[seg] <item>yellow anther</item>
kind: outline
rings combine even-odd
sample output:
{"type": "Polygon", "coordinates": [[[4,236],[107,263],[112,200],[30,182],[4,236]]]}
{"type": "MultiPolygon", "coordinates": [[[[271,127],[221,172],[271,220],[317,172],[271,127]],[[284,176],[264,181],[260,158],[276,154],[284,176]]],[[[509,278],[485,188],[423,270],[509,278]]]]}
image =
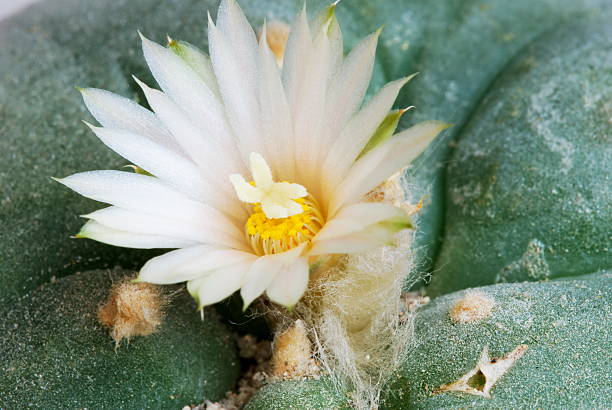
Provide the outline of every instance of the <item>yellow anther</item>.
{"type": "Polygon", "coordinates": [[[245,226],[245,230],[247,238],[255,252],[260,255],[271,254],[283,252],[293,248],[304,242],[309,242],[323,226],[324,220],[315,199],[309,195],[307,197],[294,200],[301,205],[303,212],[298,214],[283,218],[268,218],[263,211],[260,204],[253,205],[253,211],[245,226]]]}

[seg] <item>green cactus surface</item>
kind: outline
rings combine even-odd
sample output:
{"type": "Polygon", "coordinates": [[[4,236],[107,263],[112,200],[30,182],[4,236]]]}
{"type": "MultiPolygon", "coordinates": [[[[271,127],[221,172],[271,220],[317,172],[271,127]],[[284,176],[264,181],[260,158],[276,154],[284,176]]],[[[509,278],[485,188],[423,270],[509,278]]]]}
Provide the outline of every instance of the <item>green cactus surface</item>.
{"type": "Polygon", "coordinates": [[[459,136],[458,145],[450,159],[447,174],[446,225],[441,253],[436,263],[438,267],[428,291],[432,296],[464,288],[502,282],[514,282],[586,274],[609,268],[612,260],[612,239],[609,234],[612,223],[612,136],[610,130],[612,83],[612,31],[609,25],[586,24],[564,27],[542,37],[519,56],[503,73],[459,136]]]}
{"type": "MultiPolygon", "coordinates": [[[[100,325],[97,316],[98,307],[106,300],[112,283],[110,271],[98,270],[67,277],[45,285],[23,296],[16,303],[2,307],[0,328],[0,408],[7,409],[35,408],[40,409],[80,408],[101,409],[166,409],[198,404],[206,399],[217,400],[233,387],[239,372],[239,365],[231,335],[218,321],[213,311],[205,311],[203,321],[195,311],[195,306],[184,290],[173,298],[158,332],[145,337],[136,336],[116,347],[107,330],[100,325]]],[[[113,272],[112,276],[120,277],[126,272],[113,272]]]]}
{"type": "Polygon", "coordinates": [[[415,324],[415,345],[410,350],[401,370],[388,387],[382,409],[509,408],[517,409],[530,408],[560,409],[565,408],[610,408],[612,404],[610,395],[608,354],[612,341],[609,323],[611,311],[609,300],[612,289],[612,274],[608,271],[574,278],[538,283],[500,284],[457,292],[437,298],[419,312],[415,324]],[[440,387],[456,381],[476,367],[486,345],[488,349],[490,360],[483,373],[476,372],[466,383],[475,390],[471,394],[456,390],[440,392],[440,387]],[[519,356],[511,367],[503,371],[503,357],[514,351],[519,356]],[[485,383],[499,376],[490,391],[490,399],[477,394],[485,389],[485,383]]]}
{"type": "Polygon", "coordinates": [[[245,408],[247,410],[316,410],[323,409],[346,410],[350,409],[348,397],[335,389],[328,379],[323,378],[318,380],[312,379],[305,380],[279,381],[273,382],[263,387],[248,403],[245,408]]]}

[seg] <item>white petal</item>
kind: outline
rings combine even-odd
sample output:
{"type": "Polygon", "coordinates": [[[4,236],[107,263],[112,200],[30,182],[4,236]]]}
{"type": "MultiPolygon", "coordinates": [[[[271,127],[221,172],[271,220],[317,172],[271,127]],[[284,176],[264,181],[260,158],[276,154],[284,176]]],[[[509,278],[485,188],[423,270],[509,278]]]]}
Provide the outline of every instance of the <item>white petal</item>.
{"type": "Polygon", "coordinates": [[[198,303],[198,308],[201,309],[205,306],[211,305],[220,301],[230,296],[240,288],[245,275],[252,265],[252,261],[249,260],[233,265],[225,267],[211,273],[207,276],[190,281],[187,286],[188,291],[198,303]]]}
{"type": "Polygon", "coordinates": [[[380,227],[373,227],[365,232],[363,232],[333,239],[315,242],[309,253],[310,256],[334,254],[350,254],[361,253],[369,251],[390,243],[392,241],[394,232],[380,227]]]}
{"type": "Polygon", "coordinates": [[[195,279],[212,274],[219,270],[243,263],[247,261],[253,262],[257,257],[251,253],[203,245],[198,245],[187,248],[176,250],[154,258],[148,261],[141,269],[138,279],[146,282],[158,284],[166,284],[177,283],[195,279]]]}
{"type": "Polygon", "coordinates": [[[196,163],[203,178],[203,182],[199,183],[200,189],[206,193],[206,202],[239,220],[243,219],[247,216],[246,211],[240,202],[235,200],[235,193],[227,181],[227,176],[234,172],[242,172],[246,170],[243,163],[238,154],[237,148],[232,140],[220,143],[217,138],[207,134],[208,131],[196,127],[181,108],[162,92],[153,89],[136,79],[143,90],[147,99],[159,118],[163,121],[184,151],[196,163]]]}
{"type": "Polygon", "coordinates": [[[367,193],[393,174],[408,164],[427,148],[428,144],[443,130],[450,125],[435,121],[427,121],[416,125],[396,135],[355,162],[345,178],[334,192],[334,196],[330,203],[329,213],[332,217],[342,206],[360,201],[367,193]]]}
{"type": "Polygon", "coordinates": [[[58,181],[82,195],[91,199],[120,207],[132,211],[174,218],[188,222],[201,219],[212,226],[216,226],[234,236],[241,235],[242,227],[238,228],[228,217],[215,209],[202,203],[192,200],[153,177],[126,172],[107,170],[78,173],[58,181]]]}
{"type": "Polygon", "coordinates": [[[330,48],[329,71],[331,75],[330,80],[333,76],[338,71],[342,64],[344,56],[344,46],[342,32],[335,13],[336,2],[322,11],[315,24],[315,31],[323,27],[324,24],[327,24],[327,34],[330,44],[330,48]]]}
{"type": "Polygon", "coordinates": [[[243,285],[241,289],[241,296],[244,302],[245,309],[254,300],[259,296],[267,289],[278,274],[294,264],[300,256],[306,244],[301,245],[286,252],[262,256],[255,261],[245,276],[243,285]]]}
{"type": "Polygon", "coordinates": [[[251,26],[243,12],[235,0],[222,0],[219,9],[217,20],[217,26],[219,30],[228,40],[233,48],[237,50],[237,55],[245,59],[241,62],[245,67],[253,64],[256,60],[257,48],[257,43],[256,36],[251,26]]]}
{"type": "Polygon", "coordinates": [[[367,90],[372,74],[374,65],[376,48],[380,31],[377,32],[364,39],[351,51],[338,71],[331,80],[326,99],[325,133],[328,141],[332,141],[337,138],[349,119],[360,106],[367,90]]]}
{"type": "Polygon", "coordinates": [[[249,249],[244,239],[233,226],[225,227],[212,216],[208,218],[204,217],[205,213],[190,220],[179,219],[172,215],[165,216],[152,215],[111,206],[82,216],[95,221],[110,228],[137,234],[144,234],[156,236],[166,236],[201,243],[220,245],[240,249],[249,249]]]}
{"type": "Polygon", "coordinates": [[[287,99],[290,107],[297,106],[301,84],[307,69],[306,63],[311,54],[312,47],[312,43],[309,25],[304,2],[304,7],[296,17],[291,26],[290,32],[286,47],[283,66],[282,76],[284,87],[286,91],[287,99]]]}
{"type": "Polygon", "coordinates": [[[295,174],[294,142],[291,116],[277,63],[266,41],[266,27],[264,26],[259,47],[259,80],[258,95],[261,112],[262,134],[268,156],[267,159],[280,180],[294,180],[295,174]]]}
{"type": "Polygon", "coordinates": [[[253,178],[257,188],[261,189],[265,191],[269,190],[273,184],[273,178],[272,173],[268,165],[264,159],[260,154],[254,152],[250,154],[250,167],[253,178]]]}
{"type": "Polygon", "coordinates": [[[266,290],[267,296],[274,302],[290,308],[296,304],[303,295],[307,288],[309,277],[309,265],[306,258],[299,258],[296,262],[277,275],[266,290]]]}
{"type": "Polygon", "coordinates": [[[210,59],[208,55],[189,43],[184,41],[172,41],[169,46],[174,52],[186,62],[189,66],[202,80],[213,93],[220,99],[220,94],[210,59]]]}
{"type": "Polygon", "coordinates": [[[148,138],[179,153],[184,154],[163,124],[157,119],[153,113],[129,99],[107,91],[93,88],[81,89],[81,91],[84,101],[89,111],[100,124],[105,127],[125,130],[148,138]]]}
{"type": "Polygon", "coordinates": [[[225,268],[206,277],[193,280],[187,283],[187,287],[188,291],[196,301],[199,310],[206,306],[217,303],[230,296],[240,288],[241,282],[244,275],[244,272],[248,270],[250,265],[245,264],[242,266],[233,266],[225,268]]]}
{"type": "Polygon", "coordinates": [[[142,89],[147,99],[157,116],[161,120],[184,150],[204,171],[210,168],[210,177],[216,180],[224,179],[231,172],[242,172],[246,170],[244,163],[238,154],[238,150],[234,140],[223,135],[217,135],[214,128],[204,127],[197,127],[184,110],[165,94],[148,86],[134,77],[142,89]]]}
{"type": "Polygon", "coordinates": [[[251,203],[257,203],[261,202],[262,198],[262,191],[258,188],[250,184],[246,181],[242,175],[238,174],[233,174],[229,176],[229,178],[232,184],[239,199],[244,202],[251,203]]]}
{"type": "Polygon", "coordinates": [[[233,137],[225,118],[223,106],[215,95],[189,66],[188,64],[170,50],[143,37],[142,38],[142,45],[145,58],[153,75],[162,89],[188,116],[193,123],[199,128],[206,131],[208,135],[213,135],[220,141],[232,141],[233,137]]]}
{"type": "Polygon", "coordinates": [[[300,87],[294,96],[293,105],[290,106],[294,123],[295,153],[297,172],[298,177],[297,181],[306,186],[313,195],[318,196],[320,181],[320,153],[323,149],[324,136],[322,132],[322,118],[324,118],[326,89],[329,75],[329,59],[330,55],[329,40],[326,33],[322,31],[316,36],[309,58],[302,63],[307,65],[307,69],[300,81],[300,87]]]}
{"type": "Polygon", "coordinates": [[[331,190],[339,184],[369,140],[391,109],[400,89],[415,75],[386,84],[372,99],[366,106],[353,116],[338,138],[333,142],[324,162],[322,170],[323,198],[329,198],[331,190]]]}
{"type": "Polygon", "coordinates": [[[102,142],[118,154],[192,198],[209,203],[210,186],[203,178],[197,166],[190,160],[149,139],[133,133],[117,129],[95,127],[90,125],[91,129],[102,142]]]}
{"type": "MultiPolygon", "coordinates": [[[[259,115],[259,104],[257,98],[257,75],[255,54],[256,48],[256,42],[236,45],[222,32],[209,19],[209,47],[214,70],[224,102],[227,115],[230,124],[239,143],[240,150],[245,158],[252,152],[258,152],[266,156],[265,148],[261,135],[261,125],[259,115]]],[[[232,36],[235,41],[244,40],[242,35],[236,34],[236,37],[232,36]]],[[[239,18],[234,24],[239,25],[239,18]]],[[[244,30],[241,26],[239,30],[244,30]]],[[[231,6],[228,10],[232,10],[231,6]]]]}
{"type": "Polygon", "coordinates": [[[334,218],[327,222],[320,232],[315,237],[315,241],[331,239],[360,232],[372,225],[383,221],[396,219],[407,218],[405,211],[390,204],[378,203],[358,203],[341,209],[334,218]]]}
{"type": "Polygon", "coordinates": [[[117,246],[129,248],[147,249],[160,248],[180,248],[195,245],[194,241],[164,236],[159,236],[144,234],[139,234],[117,230],[105,226],[94,221],[89,221],[83,227],[77,236],[79,237],[92,239],[104,243],[117,246]]]}

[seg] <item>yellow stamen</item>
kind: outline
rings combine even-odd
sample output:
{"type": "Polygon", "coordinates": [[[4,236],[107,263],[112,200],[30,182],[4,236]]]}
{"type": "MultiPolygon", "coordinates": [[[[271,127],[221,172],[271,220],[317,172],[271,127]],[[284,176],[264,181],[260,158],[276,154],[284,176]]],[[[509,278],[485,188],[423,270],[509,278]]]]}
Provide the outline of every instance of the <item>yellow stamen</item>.
{"type": "Polygon", "coordinates": [[[256,254],[263,255],[284,252],[312,239],[324,224],[324,220],[323,216],[319,210],[318,204],[312,196],[308,195],[307,197],[294,200],[302,206],[303,212],[286,218],[268,218],[262,210],[260,204],[253,205],[253,212],[247,221],[245,227],[245,231],[247,238],[256,254]]]}

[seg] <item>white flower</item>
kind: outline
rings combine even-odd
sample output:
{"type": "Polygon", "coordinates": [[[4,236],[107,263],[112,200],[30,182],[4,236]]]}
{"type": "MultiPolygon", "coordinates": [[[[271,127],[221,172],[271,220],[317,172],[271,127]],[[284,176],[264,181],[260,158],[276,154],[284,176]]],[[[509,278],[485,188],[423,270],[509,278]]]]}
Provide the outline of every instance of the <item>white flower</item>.
{"type": "Polygon", "coordinates": [[[102,142],[144,171],[135,173],[109,170],[78,173],[59,181],[82,195],[112,205],[84,216],[89,220],[78,235],[113,245],[136,248],[179,248],[146,262],[138,279],[159,285],[188,281],[188,289],[201,307],[218,302],[239,290],[246,306],[265,292],[272,301],[292,307],[307,289],[310,263],[325,255],[363,252],[390,242],[396,232],[411,225],[405,212],[389,204],[364,202],[364,196],[419,155],[446,124],[435,122],[422,123],[391,137],[397,121],[385,121],[401,88],[411,77],[388,83],[364,107],[360,108],[372,74],[378,31],[362,41],[344,57],[342,36],[331,6],[310,28],[304,10],[298,15],[292,26],[281,72],[265,40],[265,27],[259,42],[235,0],[223,0],[215,25],[209,17],[210,57],[186,43],[172,41],[168,49],[142,37],[144,56],[162,92],[140,83],[152,112],[125,98],[99,89],[83,89],[84,102],[102,127],[90,126],[102,142]],[[248,182],[242,177],[252,175],[252,182],[248,182]]]}

